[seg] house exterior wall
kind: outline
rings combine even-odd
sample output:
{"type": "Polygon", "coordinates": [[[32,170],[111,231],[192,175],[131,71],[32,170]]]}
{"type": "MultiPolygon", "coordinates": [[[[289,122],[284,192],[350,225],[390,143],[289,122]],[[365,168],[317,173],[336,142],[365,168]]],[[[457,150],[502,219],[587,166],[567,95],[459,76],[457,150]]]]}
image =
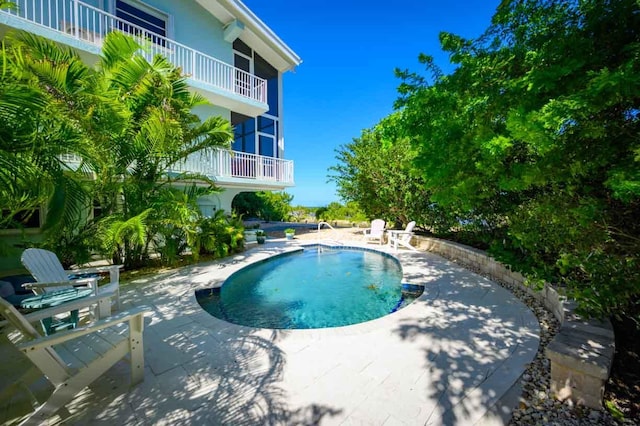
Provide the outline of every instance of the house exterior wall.
{"type": "MultiPolygon", "coordinates": [[[[135,7],[139,5],[167,15],[167,38],[230,65],[234,65],[234,56],[233,42],[228,35],[226,41],[224,24],[195,0],[123,0],[135,7]]],[[[104,35],[106,30],[99,31],[95,28],[72,25],[73,19],[68,0],[18,0],[29,4],[30,11],[41,9],[37,19],[32,16],[26,21],[10,14],[0,13],[0,39],[10,29],[21,29],[47,38],[76,50],[87,64],[94,65],[101,51],[99,41],[104,35]],[[84,28],[90,34],[95,35],[95,39],[81,39],[74,35],[78,27],[84,28]]],[[[209,216],[221,209],[231,213],[231,202],[238,193],[248,191],[271,190],[282,190],[284,186],[292,186],[292,179],[283,182],[273,180],[273,175],[248,178],[234,176],[217,183],[225,192],[211,196],[204,197],[198,201],[204,215],[209,216]]],[[[277,85],[271,84],[276,91],[277,118],[278,122],[273,153],[273,158],[284,159],[283,117],[282,102],[282,71],[277,71],[277,85]]],[[[0,238],[11,246],[24,241],[38,242],[43,238],[40,229],[34,227],[25,235],[19,230],[0,230],[0,238]]],[[[193,112],[202,120],[212,116],[218,116],[231,121],[232,109],[214,103],[196,107],[193,112]]],[[[254,109],[250,111],[265,110],[264,104],[252,98],[240,96],[234,93],[224,93],[220,94],[237,102],[232,104],[234,109],[249,105],[254,109]]],[[[8,272],[20,268],[19,255],[12,255],[8,257],[0,257],[0,277],[8,272]]],[[[116,11],[116,0],[82,0],[83,3],[114,15],[116,11]]],[[[210,94],[219,90],[187,76],[187,82],[195,92],[210,94]]],[[[268,170],[266,165],[255,166],[255,170],[268,170]]],[[[240,22],[237,26],[240,32],[244,25],[240,22]]],[[[290,161],[290,177],[294,166],[290,161]]],[[[259,144],[258,139],[254,151],[258,151],[259,144]]],[[[252,119],[258,121],[255,111],[252,119]]]]}
{"type": "MultiPolygon", "coordinates": [[[[170,38],[178,42],[229,64],[233,64],[232,44],[225,41],[223,35],[223,24],[194,1],[156,0],[148,0],[141,2],[134,0],[128,0],[132,4],[141,3],[165,13],[170,16],[170,38]]],[[[115,9],[113,0],[111,0],[107,10],[112,14],[115,9]]]]}

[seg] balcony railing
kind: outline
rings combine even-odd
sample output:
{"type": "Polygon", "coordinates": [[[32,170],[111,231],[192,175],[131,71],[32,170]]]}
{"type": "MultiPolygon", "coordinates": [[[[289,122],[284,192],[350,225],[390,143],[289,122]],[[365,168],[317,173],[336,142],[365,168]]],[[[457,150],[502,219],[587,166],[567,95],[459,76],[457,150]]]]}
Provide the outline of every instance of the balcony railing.
{"type": "Polygon", "coordinates": [[[80,1],[74,0],[15,0],[18,9],[0,11],[13,15],[35,24],[54,30],[95,45],[100,46],[108,32],[119,31],[130,35],[146,48],[140,53],[150,62],[155,55],[163,55],[173,64],[182,68],[183,73],[193,79],[225,91],[263,103],[267,103],[267,86],[265,80],[172,40],[149,31],[80,1]]]}
{"type": "Polygon", "coordinates": [[[185,173],[183,172],[198,173],[220,180],[226,178],[237,178],[286,184],[293,184],[293,161],[241,152],[217,149],[210,152],[188,158],[185,162],[169,170],[172,172],[185,173]]]}
{"type": "MultiPolygon", "coordinates": [[[[193,156],[169,169],[169,173],[184,173],[201,174],[221,183],[230,178],[248,179],[258,182],[269,182],[286,185],[294,183],[294,172],[293,161],[234,151],[229,151],[221,149],[215,149],[208,152],[193,156]]],[[[60,157],[68,166],[75,169],[81,164],[82,158],[72,154],[67,154],[60,157]]]]}

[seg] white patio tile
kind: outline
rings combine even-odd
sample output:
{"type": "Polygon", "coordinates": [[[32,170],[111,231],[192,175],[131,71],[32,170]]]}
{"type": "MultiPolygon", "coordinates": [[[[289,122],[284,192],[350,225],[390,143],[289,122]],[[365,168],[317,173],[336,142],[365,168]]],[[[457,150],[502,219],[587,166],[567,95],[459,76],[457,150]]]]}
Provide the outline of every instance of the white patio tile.
{"type": "MultiPolygon", "coordinates": [[[[404,266],[405,277],[428,286],[424,294],[408,307],[380,319],[361,324],[333,329],[303,330],[268,330],[234,325],[212,317],[201,309],[194,296],[194,290],[219,285],[233,272],[250,262],[295,249],[296,244],[272,242],[219,262],[187,267],[154,277],[136,280],[137,284],[123,285],[123,306],[151,305],[154,313],[145,320],[145,381],[133,388],[129,387],[129,368],[127,363],[119,363],[67,406],[72,417],[52,419],[67,424],[135,424],[151,425],[172,424],[259,424],[386,425],[463,423],[479,419],[515,381],[536,353],[538,342],[538,323],[532,313],[512,295],[495,284],[438,257],[423,253],[397,255],[404,266]]],[[[0,367],[0,373],[10,374],[1,380],[11,380],[12,369],[25,367],[24,357],[13,353],[0,367]]],[[[26,413],[30,408],[0,400],[0,422],[21,409],[26,413]]],[[[0,341],[0,355],[5,354],[7,342],[0,341]]]]}

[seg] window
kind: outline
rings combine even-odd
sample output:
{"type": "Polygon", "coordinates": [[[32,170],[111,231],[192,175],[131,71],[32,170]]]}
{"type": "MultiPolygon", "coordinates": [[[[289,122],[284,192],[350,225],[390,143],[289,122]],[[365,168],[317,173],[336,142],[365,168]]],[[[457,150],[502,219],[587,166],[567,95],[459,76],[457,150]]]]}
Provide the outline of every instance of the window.
{"type": "Polygon", "coordinates": [[[251,57],[252,55],[252,49],[247,45],[239,39],[236,39],[233,43],[233,49],[247,56],[251,57]]]}
{"type": "Polygon", "coordinates": [[[168,15],[137,2],[129,2],[122,0],[115,0],[115,15],[119,18],[133,25],[129,25],[118,21],[118,29],[124,32],[140,37],[150,38],[152,43],[164,46],[166,43],[164,39],[157,36],[167,37],[168,15]]]}
{"type": "MultiPolygon", "coordinates": [[[[275,158],[278,158],[279,122],[278,114],[279,110],[279,72],[265,60],[257,54],[247,45],[238,38],[233,42],[234,56],[234,64],[236,68],[253,74],[266,80],[269,109],[265,115],[254,118],[231,112],[231,121],[234,128],[234,137],[233,150],[275,158]]],[[[236,93],[249,96],[251,88],[250,82],[246,81],[246,74],[236,70],[236,93]]],[[[266,170],[264,176],[269,176],[266,170]]]]}
{"type": "Polygon", "coordinates": [[[248,153],[256,153],[255,130],[255,120],[251,118],[238,113],[232,112],[231,117],[231,123],[234,127],[234,141],[232,146],[233,150],[248,153]]]}
{"type": "Polygon", "coordinates": [[[40,228],[40,209],[35,209],[37,210],[20,212],[12,216],[11,220],[6,220],[9,218],[10,212],[9,210],[2,210],[2,219],[0,222],[5,225],[5,229],[15,229],[19,228],[34,229],[40,228]]]}
{"type": "Polygon", "coordinates": [[[255,54],[255,75],[266,80],[267,86],[267,100],[269,107],[267,114],[275,116],[278,116],[279,111],[278,110],[278,71],[259,55],[255,54]]]}
{"type": "Polygon", "coordinates": [[[262,116],[258,116],[258,131],[264,133],[266,133],[270,135],[275,135],[276,133],[275,124],[275,120],[272,119],[267,117],[262,116]]]}

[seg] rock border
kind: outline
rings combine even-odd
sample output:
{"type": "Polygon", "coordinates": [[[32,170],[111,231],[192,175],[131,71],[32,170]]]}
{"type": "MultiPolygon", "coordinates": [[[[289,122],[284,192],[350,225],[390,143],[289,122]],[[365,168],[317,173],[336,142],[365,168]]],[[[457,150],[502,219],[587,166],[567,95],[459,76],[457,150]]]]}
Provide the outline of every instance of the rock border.
{"type": "MultiPolygon", "coordinates": [[[[416,248],[434,253],[461,264],[493,280],[532,298],[552,314],[560,325],[556,333],[551,332],[548,338],[541,338],[541,348],[550,367],[550,391],[559,400],[599,410],[603,409],[604,386],[610,374],[615,346],[613,327],[609,321],[585,320],[575,313],[575,303],[565,300],[551,284],[545,283],[541,290],[536,290],[526,285],[526,279],[521,273],[513,271],[491,257],[484,251],[457,243],[432,237],[414,236],[417,243],[416,248]]],[[[548,328],[548,324],[541,324],[543,329],[548,328]]]]}

